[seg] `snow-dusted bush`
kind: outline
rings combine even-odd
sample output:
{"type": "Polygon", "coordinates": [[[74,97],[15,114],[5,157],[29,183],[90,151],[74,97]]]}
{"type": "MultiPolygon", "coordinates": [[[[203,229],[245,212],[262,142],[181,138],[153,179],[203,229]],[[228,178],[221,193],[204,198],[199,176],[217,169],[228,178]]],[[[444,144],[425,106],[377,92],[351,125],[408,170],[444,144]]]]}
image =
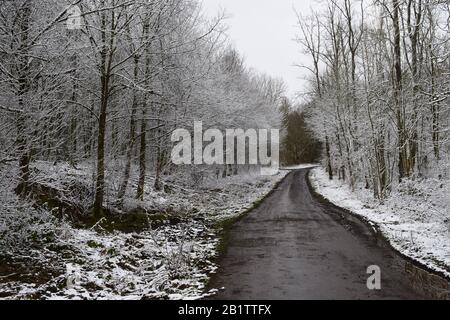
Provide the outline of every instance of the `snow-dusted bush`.
{"type": "Polygon", "coordinates": [[[25,253],[32,249],[40,249],[55,241],[61,229],[58,226],[59,222],[49,211],[35,209],[30,205],[17,201],[0,204],[0,255],[19,253],[25,253]]]}

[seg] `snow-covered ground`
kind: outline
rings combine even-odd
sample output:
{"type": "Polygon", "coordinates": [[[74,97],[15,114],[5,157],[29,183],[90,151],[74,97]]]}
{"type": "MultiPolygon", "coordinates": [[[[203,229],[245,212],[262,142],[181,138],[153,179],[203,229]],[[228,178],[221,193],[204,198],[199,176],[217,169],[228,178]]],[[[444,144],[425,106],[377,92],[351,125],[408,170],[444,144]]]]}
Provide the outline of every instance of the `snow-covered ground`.
{"type": "Polygon", "coordinates": [[[286,167],[282,167],[281,170],[292,170],[309,169],[314,168],[320,166],[319,164],[300,164],[302,165],[290,166],[286,167]]]}
{"type": "MultiPolygon", "coordinates": [[[[188,183],[189,179],[170,179],[170,192],[158,192],[149,186],[146,191],[144,203],[133,200],[131,191],[125,202],[127,209],[140,208],[153,212],[158,211],[169,215],[169,219],[151,229],[139,233],[107,232],[98,226],[88,229],[75,229],[68,221],[55,219],[49,212],[25,204],[15,196],[11,187],[0,190],[8,200],[0,204],[0,296],[9,299],[197,299],[203,296],[210,275],[216,271],[215,260],[221,235],[220,222],[242,214],[267,195],[288,172],[283,171],[274,176],[261,176],[257,174],[248,174],[219,179],[205,179],[201,184],[194,187],[188,183]]],[[[33,164],[33,180],[59,190],[70,191],[70,185],[84,185],[89,190],[93,170],[89,164],[77,165],[76,169],[66,164],[55,165],[43,162],[33,164]]],[[[2,186],[14,186],[16,182],[9,180],[16,175],[10,169],[1,171],[0,179],[5,182],[2,186]]],[[[67,193],[70,201],[84,202],[81,196],[72,192],[67,193]]],[[[109,180],[108,193],[114,192],[115,181],[109,180]]],[[[129,189],[135,189],[136,177],[132,175],[129,189]]],[[[150,177],[147,185],[153,185],[150,177]]]]}
{"type": "Polygon", "coordinates": [[[310,180],[314,190],[336,205],[359,215],[378,227],[394,248],[403,254],[440,273],[450,278],[450,181],[439,179],[408,180],[399,185],[396,192],[382,203],[375,201],[370,191],[363,189],[358,189],[353,192],[344,182],[335,180],[331,181],[323,168],[319,167],[311,171],[310,180]]]}

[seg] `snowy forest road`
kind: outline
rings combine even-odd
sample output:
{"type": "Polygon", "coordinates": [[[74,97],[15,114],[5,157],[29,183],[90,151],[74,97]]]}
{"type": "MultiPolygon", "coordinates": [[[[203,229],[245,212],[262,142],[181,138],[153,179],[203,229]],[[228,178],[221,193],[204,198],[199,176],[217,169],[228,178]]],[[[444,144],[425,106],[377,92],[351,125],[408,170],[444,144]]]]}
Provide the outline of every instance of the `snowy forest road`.
{"type": "Polygon", "coordinates": [[[398,261],[399,257],[389,248],[379,245],[373,232],[363,222],[344,219],[338,209],[319,200],[311,193],[307,180],[308,170],[298,170],[289,174],[279,187],[254,210],[230,228],[226,241],[227,249],[219,260],[220,267],[217,274],[211,278],[209,288],[225,288],[212,299],[263,300],[344,299],[418,299],[425,298],[413,290],[413,284],[405,271],[405,265],[398,261]],[[368,266],[377,265],[381,268],[381,290],[368,290],[367,281],[371,275],[367,273],[368,266]]]}

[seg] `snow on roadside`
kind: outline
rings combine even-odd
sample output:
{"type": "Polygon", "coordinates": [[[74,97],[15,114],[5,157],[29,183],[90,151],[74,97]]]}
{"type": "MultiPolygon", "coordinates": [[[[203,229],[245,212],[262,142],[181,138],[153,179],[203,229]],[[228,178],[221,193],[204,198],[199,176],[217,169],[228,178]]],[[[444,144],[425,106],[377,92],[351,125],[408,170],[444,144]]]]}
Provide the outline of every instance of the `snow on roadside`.
{"type": "Polygon", "coordinates": [[[300,164],[302,165],[297,165],[293,166],[283,167],[282,170],[296,170],[307,169],[311,169],[320,166],[319,164],[300,164]]]}
{"type": "Polygon", "coordinates": [[[374,200],[371,193],[364,189],[358,189],[352,192],[348,185],[341,181],[330,181],[326,172],[321,166],[311,171],[310,180],[314,190],[336,205],[359,215],[378,227],[397,251],[450,278],[450,197],[450,184],[432,179],[417,181],[407,181],[399,185],[398,190],[382,203],[374,200]]]}
{"type": "MultiPolygon", "coordinates": [[[[75,229],[66,223],[56,241],[41,249],[37,257],[43,257],[40,264],[51,267],[55,276],[48,280],[44,277],[39,284],[19,276],[8,282],[8,278],[0,278],[0,293],[7,299],[53,299],[57,300],[72,299],[134,299],[198,299],[204,296],[205,287],[210,275],[218,269],[215,264],[220,234],[216,223],[240,215],[266,196],[289,172],[281,172],[274,176],[263,176],[256,174],[246,174],[218,180],[214,179],[207,180],[203,185],[194,188],[180,182],[171,184],[171,193],[157,192],[149,187],[144,203],[136,203],[137,206],[145,208],[159,208],[163,211],[176,208],[173,212],[181,214],[176,222],[169,221],[154,229],[138,233],[104,232],[100,229],[75,229]]],[[[76,170],[64,164],[53,166],[47,163],[36,163],[38,182],[63,190],[72,182],[87,184],[92,171],[89,165],[79,165],[76,170]]],[[[133,205],[132,200],[128,199],[128,205],[133,205]]]]}

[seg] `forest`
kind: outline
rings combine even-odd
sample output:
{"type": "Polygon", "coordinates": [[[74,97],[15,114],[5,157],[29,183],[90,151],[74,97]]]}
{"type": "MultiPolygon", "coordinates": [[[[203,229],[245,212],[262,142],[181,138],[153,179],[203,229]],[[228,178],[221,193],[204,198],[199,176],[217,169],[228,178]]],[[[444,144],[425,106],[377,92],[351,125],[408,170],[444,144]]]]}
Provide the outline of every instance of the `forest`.
{"type": "Polygon", "coordinates": [[[307,125],[313,136],[322,143],[322,169],[314,170],[311,179],[317,191],[334,203],[356,213],[376,225],[397,250],[431,268],[448,274],[450,186],[450,50],[447,2],[431,0],[384,0],[370,1],[330,0],[309,15],[298,14],[298,34],[296,41],[311,63],[297,65],[308,74],[308,87],[303,93],[305,102],[301,106],[307,125]]]}
{"type": "MultiPolygon", "coordinates": [[[[295,45],[303,55],[295,66],[305,85],[292,97],[283,79],[255,70],[229,37],[228,15],[222,9],[214,16],[205,14],[201,0],[0,0],[0,299],[203,299],[217,294],[242,293],[246,290],[226,290],[227,285],[255,286],[256,293],[287,292],[275,280],[288,286],[316,281],[333,285],[358,274],[349,260],[366,272],[366,260],[353,257],[363,251],[369,255],[382,249],[369,245],[364,232],[344,223],[342,217],[336,218],[337,207],[354,213],[387,242],[390,249],[448,280],[450,276],[449,241],[450,219],[450,56],[448,0],[321,0],[310,10],[291,10],[297,19],[295,45]],[[234,160],[248,150],[262,151],[242,137],[243,148],[222,146],[224,150],[213,154],[222,162],[185,164],[197,154],[184,155],[183,165],[173,163],[174,133],[181,129],[194,137],[188,146],[205,147],[210,138],[198,139],[195,131],[200,123],[203,132],[259,130],[280,132],[281,163],[272,174],[264,174],[265,164],[234,160]],[[329,273],[313,274],[340,264],[348,269],[328,282],[329,273]],[[236,276],[222,287],[214,284],[232,275],[236,276]],[[244,282],[255,273],[258,284],[244,282]],[[335,253],[337,262],[322,258],[335,253]],[[226,252],[238,255],[226,261],[226,252]],[[271,288],[258,287],[260,281],[271,288]]],[[[278,43],[264,43],[272,48],[278,43]]]]}
{"type": "MultiPolygon", "coordinates": [[[[80,257],[76,250],[80,240],[88,250],[104,251],[106,245],[93,234],[85,235],[88,239],[75,240],[82,232],[73,228],[98,231],[111,242],[115,232],[133,232],[152,227],[158,235],[147,233],[146,245],[160,249],[160,260],[173,259],[175,264],[169,268],[166,262],[160,262],[163,267],[179,273],[179,263],[189,266],[183,250],[186,235],[176,228],[182,224],[187,224],[180,230],[192,229],[192,223],[200,223],[204,229],[205,219],[218,214],[234,214],[252,203],[273,181],[251,176],[258,169],[251,166],[174,166],[170,158],[172,148],[171,135],[178,127],[193,130],[194,121],[202,121],[204,128],[281,128],[281,116],[277,110],[285,89],[282,81],[248,69],[238,51],[228,44],[223,13],[211,18],[202,14],[200,3],[190,0],[95,0],[91,1],[19,0],[0,2],[0,186],[0,269],[6,288],[1,289],[6,296],[20,293],[20,288],[34,284],[45,284],[45,288],[25,293],[25,297],[39,296],[48,291],[48,282],[59,288],[66,282],[61,280],[80,257]],[[175,244],[173,250],[166,249],[166,240],[151,240],[167,233],[164,228],[169,228],[175,244]],[[212,192],[211,198],[199,199],[197,193],[212,192]],[[229,198],[236,204],[222,208],[229,198]],[[256,190],[251,190],[252,184],[260,184],[256,190]],[[249,182],[240,187],[241,179],[249,182]],[[172,228],[159,225],[178,225],[172,228]]],[[[135,278],[138,263],[132,267],[121,267],[135,278]]],[[[161,290],[155,284],[153,294],[160,294],[161,290]]],[[[214,240],[208,240],[206,246],[214,246],[214,240]]],[[[196,274],[191,266],[188,274],[196,274]]],[[[123,281],[123,276],[113,281],[123,281]]]]}
{"type": "Polygon", "coordinates": [[[377,199],[382,199],[390,195],[400,181],[413,177],[427,177],[448,168],[449,144],[449,70],[450,64],[448,31],[445,1],[410,0],[406,1],[376,1],[369,6],[363,2],[329,0],[324,10],[305,17],[298,15],[300,32],[297,41],[311,59],[311,65],[303,66],[311,75],[306,112],[309,116],[309,124],[325,145],[325,163],[330,179],[336,178],[347,181],[352,188],[361,183],[370,188],[377,199]]]}

